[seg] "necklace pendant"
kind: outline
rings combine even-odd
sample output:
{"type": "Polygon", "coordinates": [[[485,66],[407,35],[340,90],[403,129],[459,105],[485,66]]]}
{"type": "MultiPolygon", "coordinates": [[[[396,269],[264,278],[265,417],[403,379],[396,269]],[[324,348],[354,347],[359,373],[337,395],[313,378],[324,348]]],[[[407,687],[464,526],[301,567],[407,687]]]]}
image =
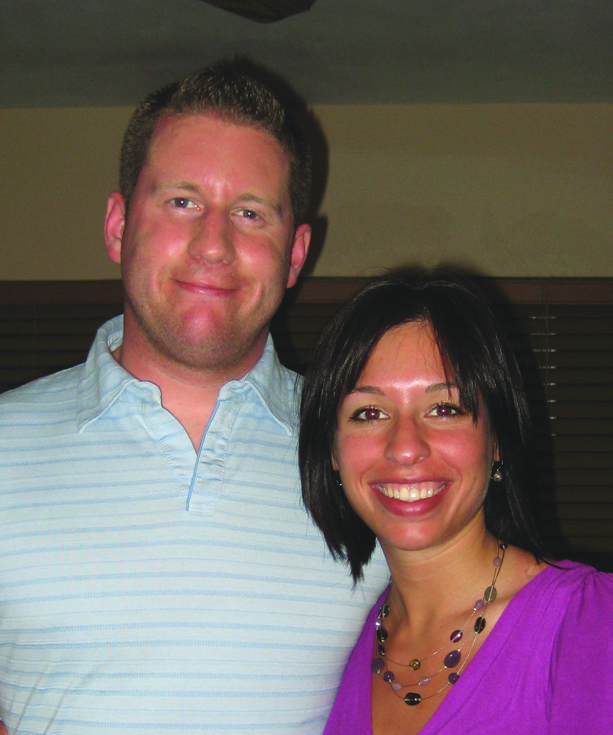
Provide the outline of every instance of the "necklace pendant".
{"type": "Polygon", "coordinates": [[[417,659],[413,659],[409,662],[409,666],[413,671],[417,671],[421,667],[421,662],[417,659]]]}
{"type": "Polygon", "coordinates": [[[422,700],[421,696],[417,693],[413,692],[408,692],[404,698],[405,703],[409,706],[415,706],[419,704],[422,700]]]}

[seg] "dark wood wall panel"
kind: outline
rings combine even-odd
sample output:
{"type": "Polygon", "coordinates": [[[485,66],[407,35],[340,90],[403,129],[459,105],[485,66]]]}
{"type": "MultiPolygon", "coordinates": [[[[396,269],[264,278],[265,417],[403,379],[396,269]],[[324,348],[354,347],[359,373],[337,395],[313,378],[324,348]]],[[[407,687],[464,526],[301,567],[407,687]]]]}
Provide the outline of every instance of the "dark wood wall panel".
{"type": "MultiPolygon", "coordinates": [[[[478,279],[497,309],[511,337],[524,372],[537,435],[540,492],[538,503],[542,526],[550,546],[556,554],[594,563],[601,568],[613,572],[613,279],[478,279]]],[[[0,282],[0,392],[84,360],[98,325],[121,311],[122,291],[119,281],[95,281],[87,282],[0,282]]],[[[314,342],[323,325],[342,302],[368,280],[349,278],[305,278],[289,293],[273,322],[272,331],[281,360],[299,372],[308,364],[314,342]]]]}

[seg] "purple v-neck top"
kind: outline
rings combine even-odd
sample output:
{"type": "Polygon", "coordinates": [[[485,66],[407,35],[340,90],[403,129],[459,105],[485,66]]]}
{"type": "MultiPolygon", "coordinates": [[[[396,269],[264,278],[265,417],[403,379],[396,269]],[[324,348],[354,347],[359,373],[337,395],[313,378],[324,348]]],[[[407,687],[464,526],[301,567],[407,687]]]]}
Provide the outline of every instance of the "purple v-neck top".
{"type": "MultiPolygon", "coordinates": [[[[420,735],[544,735],[603,735],[613,732],[613,576],[573,562],[559,562],[559,568],[548,567],[527,584],[511,601],[472,660],[422,731],[420,735]]],[[[374,623],[383,595],[371,612],[349,661],[323,735],[372,735],[371,684],[371,664],[375,638],[374,623]]]]}

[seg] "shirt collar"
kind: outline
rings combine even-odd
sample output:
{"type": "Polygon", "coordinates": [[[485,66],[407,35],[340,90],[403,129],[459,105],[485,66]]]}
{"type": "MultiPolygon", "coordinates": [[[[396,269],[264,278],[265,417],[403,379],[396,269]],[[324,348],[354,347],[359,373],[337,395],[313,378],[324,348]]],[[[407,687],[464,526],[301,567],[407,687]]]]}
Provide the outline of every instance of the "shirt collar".
{"type": "MultiPolygon", "coordinates": [[[[109,410],[130,384],[141,384],[138,380],[118,364],[111,353],[120,346],[123,338],[123,316],[118,316],[102,325],[96,335],[84,367],[83,375],[78,386],[77,407],[77,428],[80,433],[109,410]]],[[[142,383],[154,389],[157,387],[149,383],[142,383]]]]}
{"type": "Polygon", "coordinates": [[[235,384],[244,384],[250,386],[258,397],[262,404],[289,435],[297,432],[300,392],[302,381],[301,377],[281,365],[275,350],[272,338],[269,334],[261,358],[247,375],[239,381],[232,381],[224,386],[220,392],[220,397],[235,384]]]}
{"type": "MultiPolygon", "coordinates": [[[[160,389],[152,383],[140,381],[119,365],[111,354],[120,346],[123,338],[123,316],[118,316],[102,325],[96,335],[84,367],[84,373],[78,387],[77,427],[79,432],[83,431],[111,408],[129,386],[135,386],[139,391],[147,394],[149,400],[161,401],[160,389]]],[[[300,378],[281,366],[275,351],[272,339],[269,334],[262,356],[253,368],[242,379],[230,381],[220,389],[219,400],[230,398],[234,392],[243,390],[247,387],[251,388],[263,405],[288,434],[296,433],[299,401],[300,378]]]]}

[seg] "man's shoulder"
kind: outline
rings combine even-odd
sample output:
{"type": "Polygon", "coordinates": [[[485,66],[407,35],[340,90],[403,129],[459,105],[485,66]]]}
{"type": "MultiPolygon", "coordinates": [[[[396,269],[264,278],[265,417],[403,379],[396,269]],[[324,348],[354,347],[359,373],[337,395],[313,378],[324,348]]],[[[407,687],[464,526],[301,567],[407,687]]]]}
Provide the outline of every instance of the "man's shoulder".
{"type": "MultiPolygon", "coordinates": [[[[0,421],[3,425],[6,417],[16,413],[38,413],[52,415],[54,411],[61,411],[63,407],[73,407],[78,399],[79,386],[88,376],[87,381],[97,380],[104,362],[105,353],[109,353],[108,340],[112,341],[114,345],[121,341],[122,331],[122,316],[106,321],[97,331],[86,362],[35,380],[0,395],[0,421]]],[[[114,363],[109,355],[109,363],[114,363]]]]}
{"type": "Polygon", "coordinates": [[[11,422],[11,417],[40,413],[49,415],[51,419],[60,407],[75,403],[77,396],[77,389],[83,374],[84,363],[76,366],[38,379],[0,395],[0,425],[5,426],[11,422]]]}

